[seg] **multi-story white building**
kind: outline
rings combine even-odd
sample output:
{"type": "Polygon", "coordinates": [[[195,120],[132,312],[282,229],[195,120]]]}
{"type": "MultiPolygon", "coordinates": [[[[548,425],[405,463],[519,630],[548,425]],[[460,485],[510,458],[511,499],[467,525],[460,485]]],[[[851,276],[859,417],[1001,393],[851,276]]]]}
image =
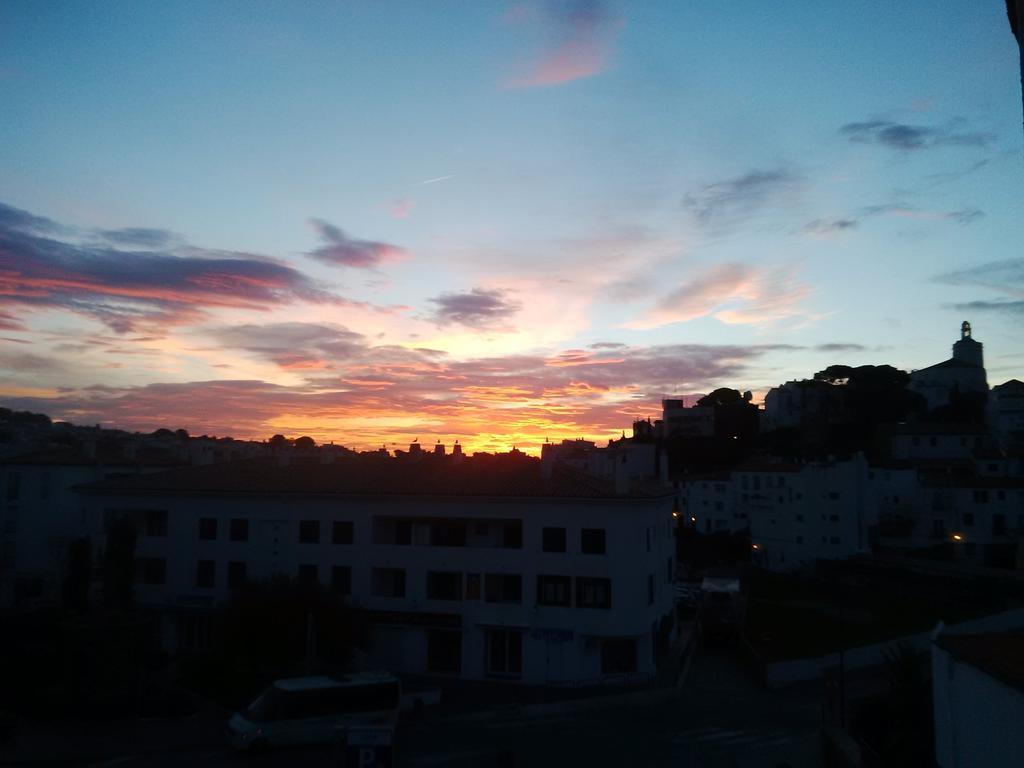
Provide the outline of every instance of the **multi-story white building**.
{"type": "Polygon", "coordinates": [[[78,448],[68,446],[34,452],[0,461],[0,607],[26,607],[58,601],[70,541],[101,532],[83,513],[80,498],[74,490],[75,486],[112,477],[165,470],[179,462],[161,451],[148,451],[99,449],[91,443],[78,448]]]}
{"type": "Polygon", "coordinates": [[[173,647],[194,634],[197,606],[218,604],[243,582],[282,574],[327,584],[366,611],[373,623],[371,656],[394,672],[449,674],[474,679],[499,677],[537,684],[649,678],[671,633],[674,577],[673,496],[671,489],[633,487],[617,494],[615,484],[557,464],[545,466],[525,456],[456,461],[440,455],[398,458],[365,456],[283,463],[270,458],[193,468],[145,477],[112,479],[82,490],[83,501],[93,518],[129,515],[139,522],[137,600],[165,614],[166,643],[173,647]]]}

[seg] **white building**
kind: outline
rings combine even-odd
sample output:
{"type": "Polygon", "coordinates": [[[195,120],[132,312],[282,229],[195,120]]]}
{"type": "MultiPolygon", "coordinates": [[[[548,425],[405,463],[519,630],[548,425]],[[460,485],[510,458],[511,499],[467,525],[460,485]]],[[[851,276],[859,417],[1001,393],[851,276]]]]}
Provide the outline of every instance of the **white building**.
{"type": "Polygon", "coordinates": [[[984,394],[988,392],[986,373],[983,360],[983,345],[973,338],[970,322],[964,321],[961,327],[961,338],[953,344],[952,357],[946,361],[912,372],[909,388],[924,397],[930,410],[949,404],[954,393],[965,394],[973,393],[984,394]]]}
{"type": "Polygon", "coordinates": [[[137,600],[163,613],[168,646],[184,641],[179,632],[193,633],[197,606],[214,606],[245,581],[281,574],[328,584],[367,612],[373,623],[372,656],[393,672],[446,674],[475,679],[495,677],[534,683],[572,683],[647,679],[655,673],[658,656],[671,634],[674,577],[673,498],[671,490],[632,488],[627,495],[617,494],[613,484],[556,464],[546,478],[538,461],[523,456],[476,458],[455,462],[441,455],[399,459],[375,456],[345,457],[333,462],[257,460],[107,481],[83,491],[83,500],[92,516],[131,515],[139,524],[137,600]]]}
{"type": "Polygon", "coordinates": [[[80,498],[74,490],[75,486],[117,476],[165,470],[178,462],[161,452],[99,449],[91,443],[79,448],[61,447],[6,459],[0,464],[0,607],[26,607],[58,601],[70,542],[77,538],[90,536],[102,532],[83,512],[80,498]]]}
{"type": "Polygon", "coordinates": [[[939,633],[932,647],[932,674],[936,764],[942,768],[1012,768],[1020,765],[1024,754],[1024,670],[1024,629],[972,635],[939,633]]]}
{"type": "Polygon", "coordinates": [[[991,430],[1003,448],[1024,447],[1024,383],[1016,379],[1012,379],[1002,384],[993,387],[990,393],[987,416],[991,430]]]}

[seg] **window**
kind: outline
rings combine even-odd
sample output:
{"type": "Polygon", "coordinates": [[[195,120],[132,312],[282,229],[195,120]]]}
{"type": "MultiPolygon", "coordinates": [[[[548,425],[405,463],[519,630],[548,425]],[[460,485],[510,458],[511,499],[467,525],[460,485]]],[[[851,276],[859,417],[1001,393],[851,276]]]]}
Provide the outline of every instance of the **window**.
{"type": "Polygon", "coordinates": [[[794,519],[798,522],[803,522],[804,518],[803,514],[797,514],[794,519]]]}
{"type": "Polygon", "coordinates": [[[830,538],[830,542],[832,545],[836,545],[840,544],[840,537],[836,537],[834,536],[830,538]]]}
{"type": "Polygon", "coordinates": [[[486,633],[486,670],[487,674],[512,677],[520,677],[522,669],[522,635],[520,631],[501,629],[488,629],[486,633]]]}
{"type": "Polygon", "coordinates": [[[242,518],[234,518],[230,520],[229,536],[231,541],[242,542],[248,541],[249,533],[249,520],[242,518]]]}
{"type": "Polygon", "coordinates": [[[503,526],[502,547],[512,549],[522,549],[522,523],[519,521],[509,521],[503,526]]]}
{"type": "Polygon", "coordinates": [[[299,539],[300,543],[309,544],[315,544],[320,542],[320,525],[319,521],[313,520],[302,520],[299,524],[299,539]]]}
{"type": "Polygon", "coordinates": [[[349,545],[353,544],[354,534],[354,527],[352,522],[348,521],[334,521],[332,525],[332,543],[335,545],[349,545]]]}
{"type": "Polygon", "coordinates": [[[611,588],[610,579],[604,578],[596,578],[578,577],[576,581],[576,607],[588,608],[611,609],[611,588]]]}
{"type": "Polygon", "coordinates": [[[301,586],[311,586],[317,584],[319,580],[318,566],[315,564],[300,564],[298,567],[298,581],[301,586]]]}
{"type": "Polygon", "coordinates": [[[146,585],[162,585],[165,583],[166,571],[166,562],[164,558],[148,557],[136,558],[136,576],[139,582],[146,585]]]}
{"type": "Polygon", "coordinates": [[[805,538],[801,535],[797,535],[799,536],[796,536],[796,543],[799,544],[803,544],[805,538]]]}
{"type": "Polygon", "coordinates": [[[460,630],[435,630],[428,630],[427,641],[427,668],[429,672],[458,674],[461,670],[461,644],[462,634],[460,630]]]}
{"type": "Polygon", "coordinates": [[[655,593],[655,578],[653,574],[649,574],[647,582],[647,605],[653,605],[654,601],[655,593]]]}
{"type": "Polygon", "coordinates": [[[673,558],[669,557],[666,561],[666,578],[667,582],[671,583],[674,577],[673,558]]]}
{"type": "Polygon", "coordinates": [[[412,542],[412,522],[407,521],[397,521],[395,524],[395,535],[394,544],[404,546],[411,546],[412,542]]]}
{"type": "Polygon", "coordinates": [[[570,576],[546,575],[537,575],[537,604],[544,606],[557,606],[566,607],[571,606],[571,580],[570,576]]]}
{"type": "Polygon", "coordinates": [[[542,530],[542,548],[544,552],[566,552],[567,546],[566,528],[562,527],[544,527],[542,530]]]}
{"type": "Polygon", "coordinates": [[[499,574],[486,574],[484,581],[484,593],[486,602],[499,603],[520,603],[522,594],[521,585],[521,575],[499,574]]]}
{"type": "Polygon", "coordinates": [[[331,571],[331,590],[337,594],[346,596],[351,594],[351,567],[346,565],[333,565],[331,571]]]}
{"type": "Polygon", "coordinates": [[[217,536],[217,519],[205,517],[199,519],[199,540],[216,540],[217,536]]]}
{"type": "Polygon", "coordinates": [[[607,638],[602,641],[601,648],[601,670],[603,674],[626,674],[635,673],[637,669],[636,638],[607,638]]]}
{"type": "Polygon", "coordinates": [[[973,490],[973,499],[974,503],[988,503],[989,499],[988,490],[973,490]]]}
{"type": "Polygon", "coordinates": [[[6,496],[7,501],[14,501],[19,499],[21,486],[21,474],[18,472],[10,471],[7,473],[6,496]]]}
{"type": "Polygon", "coordinates": [[[430,527],[431,545],[435,546],[462,547],[466,546],[466,523],[459,521],[446,521],[432,524],[430,527]]]}
{"type": "Polygon", "coordinates": [[[581,532],[581,551],[585,554],[605,554],[606,550],[605,529],[585,528],[581,532]]]}
{"type": "Polygon", "coordinates": [[[247,563],[238,561],[231,561],[228,563],[227,580],[227,585],[229,589],[237,589],[243,586],[247,579],[247,563]]]}
{"type": "Polygon", "coordinates": [[[966,527],[974,527],[974,513],[964,513],[962,517],[963,525],[966,527]]]}
{"type": "Polygon", "coordinates": [[[832,522],[838,522],[839,520],[839,516],[835,514],[829,516],[829,520],[832,522]]]}
{"type": "Polygon", "coordinates": [[[828,493],[828,495],[829,499],[835,501],[839,499],[839,493],[834,491],[828,493]]]}
{"type": "Polygon", "coordinates": [[[933,436],[932,435],[929,439],[929,444],[931,447],[935,447],[939,444],[938,443],[937,437],[933,436]]]}
{"type": "Polygon", "coordinates": [[[406,574],[404,569],[396,568],[373,568],[371,576],[371,593],[375,596],[400,598],[405,597],[406,589],[406,574]]]}
{"type": "Polygon", "coordinates": [[[992,535],[1001,536],[1006,534],[1006,519],[1004,514],[998,513],[992,515],[992,535]]]}
{"type": "Polygon", "coordinates": [[[200,588],[215,588],[215,577],[216,563],[212,560],[200,560],[197,562],[196,581],[196,586],[200,588]]]}
{"type": "Polygon", "coordinates": [[[462,600],[462,572],[427,572],[427,598],[438,600],[462,600]]]}
{"type": "Polygon", "coordinates": [[[466,581],[465,596],[466,600],[479,600],[481,595],[481,578],[479,573],[470,573],[466,575],[466,581]]]}
{"type": "Polygon", "coordinates": [[[144,515],[144,525],[145,535],[149,537],[165,537],[167,534],[167,510],[145,510],[144,515]]]}

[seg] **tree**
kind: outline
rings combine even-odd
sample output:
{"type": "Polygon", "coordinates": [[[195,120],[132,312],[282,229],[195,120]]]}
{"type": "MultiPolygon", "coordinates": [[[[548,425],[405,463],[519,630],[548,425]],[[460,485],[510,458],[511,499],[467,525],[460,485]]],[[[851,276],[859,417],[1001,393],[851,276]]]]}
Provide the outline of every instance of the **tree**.
{"type": "Polygon", "coordinates": [[[88,610],[89,604],[89,597],[92,575],[92,567],[91,544],[88,538],[76,538],[69,544],[66,561],[63,588],[63,600],[65,608],[75,611],[84,612],[88,610]]]}
{"type": "Polygon", "coordinates": [[[308,436],[302,436],[294,440],[294,448],[302,450],[310,450],[316,447],[314,439],[308,436]]]}
{"type": "Polygon", "coordinates": [[[178,428],[174,433],[177,438],[181,440],[185,441],[189,439],[189,435],[188,431],[182,428],[178,428]]]}
{"type": "Polygon", "coordinates": [[[741,405],[747,403],[742,394],[737,390],[723,387],[716,389],[712,392],[702,397],[696,402],[696,406],[701,407],[711,406],[716,407],[741,405]]]}
{"type": "Polygon", "coordinates": [[[289,441],[284,435],[278,434],[274,434],[270,439],[269,443],[272,448],[283,448],[289,446],[289,441]]]}
{"type": "Polygon", "coordinates": [[[103,596],[104,603],[109,607],[123,609],[130,609],[134,595],[135,555],[137,534],[133,522],[126,516],[112,518],[106,525],[106,545],[104,551],[102,574],[103,596]]]}

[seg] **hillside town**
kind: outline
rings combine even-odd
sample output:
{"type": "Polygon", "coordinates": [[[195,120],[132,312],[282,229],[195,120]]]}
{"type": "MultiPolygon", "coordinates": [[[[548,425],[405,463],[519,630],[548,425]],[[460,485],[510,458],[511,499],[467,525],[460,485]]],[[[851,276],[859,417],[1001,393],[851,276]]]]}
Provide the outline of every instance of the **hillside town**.
{"type": "MultiPolygon", "coordinates": [[[[189,436],[184,430],[140,434],[52,421],[41,414],[1,412],[0,601],[7,623],[5,660],[34,658],[25,645],[36,622],[54,622],[51,632],[87,631],[88,617],[117,615],[145,637],[148,676],[176,689],[188,689],[188,667],[222,657],[231,630],[224,620],[278,588],[308,607],[289,631],[302,636],[300,651],[276,662],[351,671],[381,669],[425,690],[416,708],[457,708],[459,685],[497,686],[500,699],[567,702],[583,695],[616,706],[614,697],[684,692],[687,673],[699,674],[701,647],[743,658],[765,690],[811,685],[820,698],[829,749],[879,755],[892,748],[932,749],[941,765],[959,765],[974,743],[1019,748],[999,704],[963,674],[1011,686],[1022,706],[1019,665],[1024,609],[1024,381],[1010,380],[989,388],[981,345],[965,321],[948,360],[908,374],[891,366],[830,366],[809,379],[779,384],[757,405],[749,393],[723,388],[701,397],[665,398],[661,418],[635,421],[631,433],[604,446],[582,439],[543,444],[539,459],[519,452],[465,455],[460,445],[410,443],[408,450],[363,452],[279,435],[264,442],[189,436]],[[923,723],[895,735],[893,722],[875,722],[869,714],[885,700],[884,675],[894,662],[908,665],[932,685],[923,723]]],[[[69,685],[58,673],[49,687],[69,685]]],[[[45,642],[33,652],[45,663],[45,642]]]]}

